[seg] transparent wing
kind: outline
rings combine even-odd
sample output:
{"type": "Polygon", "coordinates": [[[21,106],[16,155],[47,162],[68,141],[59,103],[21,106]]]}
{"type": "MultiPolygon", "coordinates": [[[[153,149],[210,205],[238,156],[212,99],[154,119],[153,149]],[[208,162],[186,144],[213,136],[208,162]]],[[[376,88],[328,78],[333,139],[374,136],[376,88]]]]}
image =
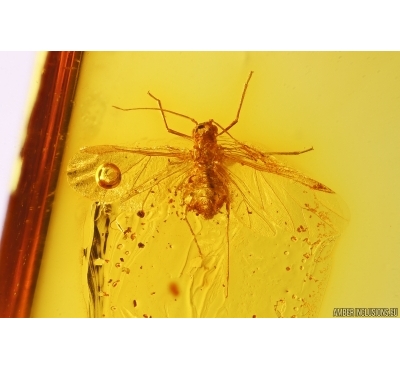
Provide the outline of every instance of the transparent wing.
{"type": "Polygon", "coordinates": [[[258,171],[275,174],[289,179],[302,184],[314,190],[330,193],[334,193],[334,191],[321,183],[311,178],[306,176],[298,171],[289,167],[275,159],[271,154],[279,154],[277,153],[265,153],[242,143],[229,140],[224,140],[224,156],[227,162],[238,162],[245,166],[248,166],[258,171]]]}
{"type": "Polygon", "coordinates": [[[284,229],[290,232],[307,227],[310,222],[309,218],[312,216],[315,223],[330,229],[330,233],[336,232],[335,228],[340,229],[339,224],[347,218],[346,207],[331,189],[278,161],[272,156],[240,143],[231,141],[224,141],[224,163],[228,174],[231,187],[231,209],[234,215],[244,224],[251,229],[268,236],[276,235],[278,229],[284,229]]]}
{"type": "Polygon", "coordinates": [[[191,168],[190,153],[185,150],[171,147],[151,148],[131,148],[105,145],[82,148],[70,161],[67,170],[68,181],[73,188],[82,195],[94,201],[110,203],[117,201],[124,202],[136,195],[150,190],[161,182],[179,182],[191,168]],[[119,169],[121,176],[121,180],[118,186],[108,189],[99,186],[95,176],[100,166],[111,163],[119,169]]]}

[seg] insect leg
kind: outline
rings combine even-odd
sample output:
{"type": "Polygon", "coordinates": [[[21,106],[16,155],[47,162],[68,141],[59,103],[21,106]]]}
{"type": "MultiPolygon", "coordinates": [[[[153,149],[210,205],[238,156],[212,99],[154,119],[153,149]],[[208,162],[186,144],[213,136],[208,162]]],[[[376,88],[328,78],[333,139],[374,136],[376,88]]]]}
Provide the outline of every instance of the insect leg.
{"type": "Polygon", "coordinates": [[[150,194],[150,193],[154,193],[153,188],[152,186],[147,193],[145,197],[142,202],[142,206],[140,210],[137,212],[137,216],[140,216],[138,217],[143,218],[145,215],[145,210],[144,212],[145,204],[146,202],[150,194]]]}
{"type": "Polygon", "coordinates": [[[185,219],[185,220],[190,230],[195,242],[199,252],[200,255],[203,259],[203,255],[202,253],[199,245],[195,234],[187,218],[187,212],[186,210],[185,219]]]}
{"type": "Polygon", "coordinates": [[[253,73],[253,71],[251,71],[245,84],[244,87],[241,98],[239,106],[235,120],[229,125],[220,133],[218,134],[220,135],[227,131],[231,128],[238,122],[242,106],[248,85],[253,73]]]}
{"type": "Polygon", "coordinates": [[[297,155],[301,154],[314,150],[314,148],[312,147],[301,151],[285,152],[269,152],[263,154],[272,155],[297,155]]]}
{"type": "Polygon", "coordinates": [[[229,284],[230,264],[230,245],[229,236],[230,216],[230,206],[227,202],[226,204],[227,218],[227,236],[226,234],[227,240],[227,277],[226,298],[228,297],[229,293],[229,284]]]}
{"type": "Polygon", "coordinates": [[[157,101],[160,111],[161,111],[164,122],[165,125],[168,132],[176,135],[191,139],[191,136],[190,136],[169,128],[168,126],[164,112],[164,110],[162,107],[161,100],[157,98],[149,92],[148,91],[148,95],[157,101]]]}
{"type": "Polygon", "coordinates": [[[113,108],[124,111],[141,110],[154,110],[166,112],[183,118],[187,119],[191,121],[196,125],[200,124],[193,118],[188,116],[171,110],[149,107],[128,108],[123,108],[115,106],[112,106],[113,108]]]}

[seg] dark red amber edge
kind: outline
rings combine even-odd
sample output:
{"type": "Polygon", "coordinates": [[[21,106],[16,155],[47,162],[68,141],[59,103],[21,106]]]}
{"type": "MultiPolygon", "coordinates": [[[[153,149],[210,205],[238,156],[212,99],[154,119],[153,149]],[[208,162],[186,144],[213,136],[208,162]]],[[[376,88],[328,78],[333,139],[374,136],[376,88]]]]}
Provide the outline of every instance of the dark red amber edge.
{"type": "Polygon", "coordinates": [[[73,101],[79,74],[83,52],[71,51],[49,52],[46,59],[38,94],[28,123],[27,134],[21,153],[22,165],[19,181],[16,191],[10,195],[6,218],[0,246],[0,317],[29,317],[41,263],[46,236],[65,143],[65,139],[73,105],[73,101]]]}

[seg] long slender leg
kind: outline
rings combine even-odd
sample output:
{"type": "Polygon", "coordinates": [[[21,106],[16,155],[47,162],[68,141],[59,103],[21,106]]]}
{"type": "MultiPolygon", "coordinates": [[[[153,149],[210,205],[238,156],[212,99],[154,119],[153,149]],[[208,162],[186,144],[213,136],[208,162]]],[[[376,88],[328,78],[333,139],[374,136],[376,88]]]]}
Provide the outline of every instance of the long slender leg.
{"type": "Polygon", "coordinates": [[[179,132],[169,128],[167,123],[163,108],[162,107],[161,100],[157,98],[149,92],[148,91],[148,95],[157,101],[160,110],[162,114],[163,119],[167,130],[168,132],[173,134],[191,139],[191,136],[189,136],[185,134],[179,132]]]}
{"type": "Polygon", "coordinates": [[[231,128],[238,122],[242,106],[244,99],[248,86],[248,85],[253,73],[253,71],[251,71],[245,84],[244,87],[241,98],[239,106],[235,120],[229,125],[220,133],[218,134],[220,135],[227,131],[231,128]]]}
{"type": "MultiPolygon", "coordinates": [[[[128,108],[123,108],[115,106],[112,106],[113,108],[124,111],[143,110],[154,110],[158,111],[162,110],[160,108],[148,107],[128,108]]],[[[193,118],[189,116],[170,110],[166,109],[162,109],[163,112],[165,112],[176,115],[189,120],[193,122],[193,123],[197,125],[200,123],[193,118]]]]}
{"type": "Polygon", "coordinates": [[[157,98],[149,92],[148,91],[148,95],[157,101],[159,108],[140,108],[142,107],[136,108],[122,108],[115,106],[113,106],[113,108],[125,111],[138,110],[157,110],[161,111],[161,112],[165,126],[168,132],[188,139],[192,139],[192,137],[190,136],[175,130],[169,128],[164,112],[170,113],[190,120],[191,121],[198,126],[198,122],[194,119],[186,115],[175,112],[170,110],[164,109],[163,109],[162,105],[161,100],[157,98]]]}
{"type": "Polygon", "coordinates": [[[141,209],[137,212],[137,216],[140,216],[138,217],[143,218],[145,215],[145,210],[144,212],[145,204],[150,194],[153,190],[153,187],[151,187],[149,191],[147,193],[145,198],[143,199],[141,209]]]}
{"type": "Polygon", "coordinates": [[[230,266],[230,245],[229,236],[230,216],[230,205],[228,204],[226,204],[227,216],[227,236],[226,234],[227,240],[227,281],[226,294],[226,298],[228,297],[229,293],[229,286],[230,266]]]}
{"type": "MultiPolygon", "coordinates": [[[[194,285],[194,279],[192,279],[192,281],[190,289],[190,298],[189,296],[190,301],[190,305],[192,309],[192,317],[198,317],[198,309],[194,301],[194,291],[193,293],[194,285]]],[[[200,247],[195,234],[187,218],[187,210],[185,210],[185,220],[187,224],[195,242],[198,249],[199,254],[203,262],[203,255],[201,251],[200,247]]],[[[189,256],[189,252],[186,260],[185,265],[185,267],[188,262],[189,256]]],[[[183,274],[183,270],[182,269],[181,275],[183,274]]]]}
{"type": "MultiPolygon", "coordinates": [[[[314,150],[314,148],[312,147],[301,151],[285,152],[266,152],[262,154],[269,155],[298,155],[314,150]]],[[[226,134],[233,140],[239,144],[246,150],[246,148],[248,148],[248,146],[240,142],[232,136],[229,132],[225,131],[224,133],[226,134]]],[[[224,131],[223,127],[217,122],[213,120],[212,121],[212,122],[224,131]]],[[[254,151],[252,150],[247,150],[250,153],[254,151]]]]}
{"type": "Polygon", "coordinates": [[[314,150],[314,148],[312,147],[301,151],[285,152],[269,152],[263,154],[272,155],[298,155],[314,150]]]}
{"type": "Polygon", "coordinates": [[[195,234],[188,220],[187,219],[187,212],[186,210],[185,219],[185,220],[190,230],[195,242],[199,252],[200,256],[203,257],[203,254],[202,253],[199,245],[195,234]]]}

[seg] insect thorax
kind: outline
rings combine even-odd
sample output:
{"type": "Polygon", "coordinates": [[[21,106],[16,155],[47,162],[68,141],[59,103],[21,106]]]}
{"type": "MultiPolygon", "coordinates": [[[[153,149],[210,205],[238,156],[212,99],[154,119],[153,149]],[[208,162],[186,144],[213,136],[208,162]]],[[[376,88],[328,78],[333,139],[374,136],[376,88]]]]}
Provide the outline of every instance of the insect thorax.
{"type": "Polygon", "coordinates": [[[217,142],[218,129],[216,125],[211,121],[199,124],[193,131],[192,137],[193,137],[194,144],[192,153],[194,162],[205,166],[206,167],[212,167],[215,162],[220,162],[222,155],[221,149],[217,142]]]}

